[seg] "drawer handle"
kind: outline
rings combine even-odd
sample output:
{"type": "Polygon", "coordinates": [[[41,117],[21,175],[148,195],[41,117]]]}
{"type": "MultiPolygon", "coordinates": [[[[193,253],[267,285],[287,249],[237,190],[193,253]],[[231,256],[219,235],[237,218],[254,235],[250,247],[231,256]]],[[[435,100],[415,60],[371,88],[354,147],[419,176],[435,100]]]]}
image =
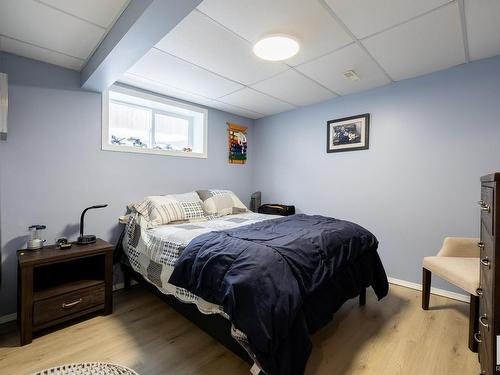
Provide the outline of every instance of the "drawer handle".
{"type": "Polygon", "coordinates": [[[480,207],[481,211],[483,211],[489,213],[490,213],[490,206],[488,205],[484,205],[480,207]]]}
{"type": "Polygon", "coordinates": [[[490,206],[486,204],[487,203],[482,200],[480,200],[479,202],[478,200],[478,205],[479,205],[481,210],[489,213],[490,211],[490,206]]]}
{"type": "Polygon", "coordinates": [[[489,324],[486,322],[488,322],[486,314],[485,314],[479,318],[479,321],[482,326],[488,329],[489,328],[489,324]]]}
{"type": "Polygon", "coordinates": [[[483,296],[483,292],[482,288],[477,288],[476,290],[476,294],[479,296],[483,296]]]}
{"type": "Polygon", "coordinates": [[[478,242],[477,245],[480,249],[480,250],[484,250],[485,246],[483,242],[478,242]]]}
{"type": "Polygon", "coordinates": [[[489,259],[488,258],[488,257],[485,258],[480,260],[481,264],[486,267],[490,268],[491,267],[491,263],[489,259]]]}
{"type": "Polygon", "coordinates": [[[480,333],[476,332],[473,336],[474,336],[474,340],[478,343],[482,343],[481,336],[480,338],[480,333]]]}
{"type": "Polygon", "coordinates": [[[83,301],[82,298],[79,299],[73,302],[67,303],[62,303],[61,307],[64,309],[67,309],[75,306],[79,304],[83,301]]]}

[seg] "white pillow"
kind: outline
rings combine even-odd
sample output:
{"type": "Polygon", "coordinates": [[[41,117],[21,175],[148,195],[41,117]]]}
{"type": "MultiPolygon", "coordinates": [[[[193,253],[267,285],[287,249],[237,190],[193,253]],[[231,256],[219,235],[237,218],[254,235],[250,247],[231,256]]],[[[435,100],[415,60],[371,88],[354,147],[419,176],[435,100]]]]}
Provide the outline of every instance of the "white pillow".
{"type": "Polygon", "coordinates": [[[180,194],[171,194],[163,196],[165,197],[176,200],[182,202],[201,202],[200,198],[196,191],[192,191],[192,192],[180,194]]]}

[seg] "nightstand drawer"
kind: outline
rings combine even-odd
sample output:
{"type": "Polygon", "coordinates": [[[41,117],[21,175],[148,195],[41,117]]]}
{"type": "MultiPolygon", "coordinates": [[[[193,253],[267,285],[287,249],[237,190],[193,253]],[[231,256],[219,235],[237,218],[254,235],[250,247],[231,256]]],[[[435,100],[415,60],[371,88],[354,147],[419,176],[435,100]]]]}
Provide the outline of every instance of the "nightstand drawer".
{"type": "Polygon", "coordinates": [[[98,306],[103,307],[105,300],[105,290],[104,281],[100,284],[92,287],[84,288],[68,293],[63,294],[35,302],[33,309],[33,325],[36,327],[41,326],[47,323],[66,317],[70,318],[73,315],[91,308],[98,306]]]}

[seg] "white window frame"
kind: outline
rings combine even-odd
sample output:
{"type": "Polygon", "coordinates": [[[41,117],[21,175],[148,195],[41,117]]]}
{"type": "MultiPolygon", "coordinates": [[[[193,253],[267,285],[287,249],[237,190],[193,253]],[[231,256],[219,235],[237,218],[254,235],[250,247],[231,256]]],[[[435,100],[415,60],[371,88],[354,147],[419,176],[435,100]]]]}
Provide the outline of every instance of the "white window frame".
{"type": "MultiPolygon", "coordinates": [[[[147,93],[139,89],[130,88],[119,85],[113,85],[110,90],[143,99],[157,102],[203,114],[203,153],[172,150],[162,150],[146,148],[140,148],[124,145],[112,145],[109,141],[109,89],[102,93],[102,150],[109,151],[149,154],[167,156],[202,158],[208,158],[208,110],[204,108],[192,105],[163,97],[152,93],[147,93]]],[[[192,119],[183,115],[159,109],[138,106],[132,103],[120,102],[126,105],[147,108],[152,111],[152,132],[154,133],[154,114],[161,114],[190,120],[190,133],[193,133],[193,126],[192,119]]],[[[154,143],[154,134],[151,137],[151,142],[154,143]]]]}

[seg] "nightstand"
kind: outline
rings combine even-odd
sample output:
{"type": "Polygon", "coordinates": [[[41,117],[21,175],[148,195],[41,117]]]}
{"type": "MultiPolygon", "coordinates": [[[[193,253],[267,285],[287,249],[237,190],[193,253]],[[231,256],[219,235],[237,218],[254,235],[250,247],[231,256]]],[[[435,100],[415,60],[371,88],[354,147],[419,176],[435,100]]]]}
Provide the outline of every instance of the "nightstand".
{"type": "Polygon", "coordinates": [[[112,313],[113,250],[113,245],[99,238],[95,244],[81,245],[73,244],[72,248],[64,250],[58,249],[55,245],[45,247],[39,250],[21,250],[17,251],[18,259],[18,321],[21,333],[21,345],[32,343],[33,333],[54,325],[101,310],[105,316],[112,313]]]}

